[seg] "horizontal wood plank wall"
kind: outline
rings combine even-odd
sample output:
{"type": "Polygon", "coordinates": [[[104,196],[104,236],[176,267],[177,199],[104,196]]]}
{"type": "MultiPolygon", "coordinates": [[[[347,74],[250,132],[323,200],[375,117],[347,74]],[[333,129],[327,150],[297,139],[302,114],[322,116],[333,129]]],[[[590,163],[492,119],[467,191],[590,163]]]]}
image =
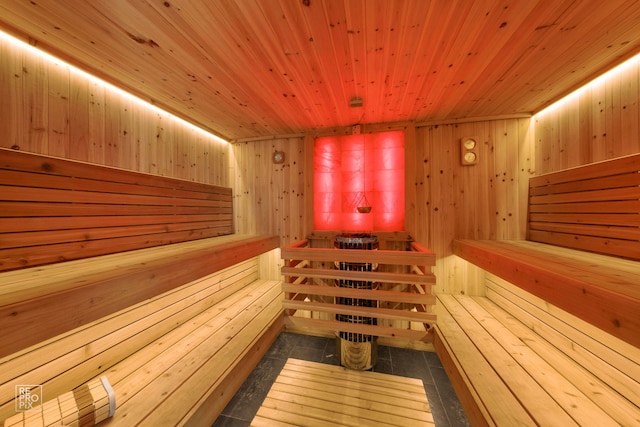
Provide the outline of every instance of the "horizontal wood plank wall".
{"type": "Polygon", "coordinates": [[[0,44],[0,91],[3,95],[0,99],[0,147],[47,155],[221,186],[229,187],[229,146],[187,125],[173,117],[112,90],[94,81],[62,64],[33,55],[1,39],[0,44]]]}
{"type": "Polygon", "coordinates": [[[232,234],[232,196],[230,188],[215,186],[38,155],[0,148],[0,270],[8,270],[45,264],[228,234],[232,234]]]}
{"type": "Polygon", "coordinates": [[[556,172],[530,178],[528,240],[640,260],[640,153],[617,158],[612,160],[593,163],[556,172]]]}

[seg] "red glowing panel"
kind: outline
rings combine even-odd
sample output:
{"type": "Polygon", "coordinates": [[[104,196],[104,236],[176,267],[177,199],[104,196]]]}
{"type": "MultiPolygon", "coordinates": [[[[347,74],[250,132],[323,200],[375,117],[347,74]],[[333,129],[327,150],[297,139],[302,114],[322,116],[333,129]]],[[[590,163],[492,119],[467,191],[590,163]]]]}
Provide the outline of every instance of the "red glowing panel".
{"type": "Polygon", "coordinates": [[[381,133],[317,138],[314,144],[314,228],[318,230],[363,231],[404,231],[404,206],[405,202],[404,183],[404,133],[399,131],[381,133]],[[371,207],[370,213],[360,213],[358,208],[371,207]]]}

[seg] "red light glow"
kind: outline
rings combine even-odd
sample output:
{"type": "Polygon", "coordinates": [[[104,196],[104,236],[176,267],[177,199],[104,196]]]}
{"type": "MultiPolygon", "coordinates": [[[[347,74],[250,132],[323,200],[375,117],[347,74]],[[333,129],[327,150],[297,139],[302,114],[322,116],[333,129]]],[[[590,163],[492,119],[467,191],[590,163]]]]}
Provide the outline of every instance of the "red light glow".
{"type": "Polygon", "coordinates": [[[404,206],[405,202],[404,183],[404,133],[399,131],[381,133],[317,138],[314,143],[314,230],[367,231],[404,231],[404,206]],[[360,213],[357,208],[366,205],[371,207],[371,213],[360,213]]]}

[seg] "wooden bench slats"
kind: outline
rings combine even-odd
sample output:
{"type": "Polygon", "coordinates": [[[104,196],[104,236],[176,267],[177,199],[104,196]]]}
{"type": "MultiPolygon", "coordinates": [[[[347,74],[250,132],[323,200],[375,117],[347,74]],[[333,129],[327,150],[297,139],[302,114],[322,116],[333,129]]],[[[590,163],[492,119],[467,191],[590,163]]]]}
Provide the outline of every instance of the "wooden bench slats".
{"type": "Polygon", "coordinates": [[[535,230],[529,230],[529,238],[533,241],[543,242],[554,245],[600,253],[606,253],[617,256],[634,259],[640,259],[640,245],[638,240],[616,239],[612,239],[611,235],[607,237],[600,237],[584,235],[574,235],[567,239],[566,234],[547,231],[535,230]]]}
{"type": "MultiPolygon", "coordinates": [[[[527,425],[636,425],[640,420],[640,410],[615,388],[604,383],[597,377],[599,373],[580,365],[569,353],[575,351],[568,338],[559,334],[568,344],[564,350],[549,342],[518,320],[522,310],[508,313],[486,297],[475,297],[440,295],[442,303],[438,315],[437,336],[444,336],[436,348],[439,353],[445,351],[443,360],[455,358],[458,366],[452,368],[450,360],[445,363],[445,369],[455,369],[461,377],[453,386],[462,393],[462,399],[473,399],[472,413],[477,415],[470,420],[479,424],[514,425],[512,420],[502,419],[502,406],[515,397],[518,405],[532,417],[535,423],[527,425]],[[451,338],[457,338],[460,332],[469,340],[466,348],[445,347],[451,338]],[[562,420],[548,419],[547,409],[553,411],[557,405],[571,418],[562,420]],[[538,392],[546,395],[556,403],[546,406],[529,399],[538,392]],[[488,394],[484,387],[498,381],[513,384],[506,389],[494,388],[494,394],[488,394]],[[528,380],[532,379],[531,387],[538,388],[537,392],[514,384],[528,380]],[[481,374],[475,372],[478,360],[487,360],[491,368],[479,367],[481,374]]],[[[592,368],[605,365],[601,362],[592,368]]]]}
{"type": "Polygon", "coordinates": [[[603,237],[612,237],[623,240],[640,240],[640,228],[636,227],[620,227],[608,225],[590,225],[562,223],[530,222],[530,230],[555,232],[575,234],[580,233],[588,236],[603,237]]]}
{"type": "Polygon", "coordinates": [[[181,285],[278,247],[279,239],[275,236],[252,236],[234,235],[217,238],[197,240],[119,254],[105,255],[99,260],[89,259],[70,261],[63,265],[55,264],[40,267],[26,274],[8,272],[0,273],[0,325],[8,342],[0,350],[1,357],[74,328],[181,285]],[[75,314],[64,318],[58,317],[58,322],[46,322],[57,310],[75,314]],[[12,277],[21,277],[17,283],[12,277]]]}
{"type": "MultiPolygon", "coordinates": [[[[179,180],[180,185],[164,186],[125,183],[83,178],[75,176],[65,176],[0,169],[0,186],[8,188],[14,186],[38,189],[55,189],[105,193],[154,196],[161,197],[173,197],[198,200],[229,200],[232,196],[231,188],[198,184],[195,188],[187,189],[175,188],[183,185],[179,180]]],[[[165,177],[167,185],[171,184],[165,177]]]]}
{"type": "Polygon", "coordinates": [[[559,358],[565,362],[553,362],[552,366],[563,366],[565,371],[575,373],[571,378],[579,387],[610,414],[624,413],[639,416],[640,396],[637,392],[640,381],[640,349],[618,339],[518,288],[490,274],[487,283],[487,300],[479,298],[479,302],[488,307],[489,311],[504,324],[528,342],[539,345],[539,354],[547,358],[553,355],[551,349],[559,353],[559,358]],[[581,369],[588,371],[590,375],[585,375],[581,369]],[[575,364],[581,367],[576,371],[575,364]]]}
{"type": "Polygon", "coordinates": [[[442,305],[438,304],[437,309],[438,322],[436,326],[436,334],[435,347],[450,378],[458,378],[452,381],[452,385],[463,403],[470,421],[479,426],[498,426],[498,420],[503,421],[505,425],[533,426],[534,422],[528,412],[522,407],[503,381],[498,378],[490,364],[482,354],[476,349],[471,337],[461,327],[442,305]],[[500,399],[500,404],[491,405],[491,399],[500,399]],[[495,406],[495,411],[489,412],[486,405],[495,406]],[[489,399],[489,403],[484,403],[484,399],[489,399]],[[446,363],[447,358],[452,364],[446,363]]]}
{"type": "Polygon", "coordinates": [[[84,228],[91,229],[124,226],[151,225],[160,225],[189,222],[206,223],[211,223],[229,221],[232,219],[232,213],[220,213],[222,214],[198,215],[161,215],[99,216],[75,217],[73,222],[69,223],[69,219],[65,217],[56,217],[38,218],[23,217],[18,220],[14,218],[0,218],[0,233],[9,233],[32,232],[58,230],[75,230],[84,228]]]}
{"type": "Polygon", "coordinates": [[[108,182],[130,184],[137,186],[147,186],[201,192],[210,192],[214,193],[223,192],[230,193],[232,189],[213,185],[143,173],[71,160],[18,151],[4,148],[0,148],[0,169],[28,172],[50,176],[74,177],[108,182]]]}
{"type": "Polygon", "coordinates": [[[523,339],[529,347],[555,367],[598,406],[622,425],[637,425],[640,421],[640,397],[637,392],[639,383],[627,374],[638,374],[638,359],[632,359],[639,349],[635,348],[627,354],[620,354],[618,349],[609,346],[608,338],[592,340],[586,335],[595,329],[575,318],[566,320],[549,314],[547,310],[541,308],[527,313],[526,297],[513,299],[497,286],[493,286],[488,293],[488,300],[479,301],[494,316],[523,339]]]}
{"type": "MultiPolygon", "coordinates": [[[[175,407],[186,408],[196,406],[208,390],[200,382],[200,378],[208,384],[214,383],[237,363],[243,354],[243,350],[249,348],[257,335],[254,331],[262,329],[282,312],[277,303],[281,297],[281,291],[277,282],[270,282],[258,281],[248,289],[260,295],[259,297],[248,294],[235,304],[228,304],[224,314],[219,312],[208,321],[197,320],[200,328],[186,335],[176,329],[169,334],[180,338],[168,346],[162,341],[157,342],[162,351],[142,367],[132,371],[127,365],[129,360],[124,361],[122,365],[116,365],[111,372],[128,371],[131,373],[119,381],[110,372],[109,375],[116,391],[116,399],[119,403],[116,415],[104,425],[119,425],[134,426],[143,422],[147,425],[178,425],[184,416],[184,412],[174,410],[175,407]],[[198,370],[198,376],[192,375],[198,370]]],[[[217,311],[213,306],[211,311],[217,311]]]]}
{"type": "Polygon", "coordinates": [[[116,238],[52,244],[26,247],[10,248],[3,250],[0,260],[0,270],[8,270],[74,260],[97,256],[107,253],[129,251],[190,241],[194,239],[204,239],[227,235],[226,229],[207,228],[207,229],[165,232],[146,235],[137,235],[116,238]]]}
{"type": "Polygon", "coordinates": [[[472,338],[476,347],[489,361],[495,370],[519,401],[533,417],[538,425],[585,425],[614,426],[618,423],[597,405],[579,388],[563,375],[564,365],[572,363],[568,361],[560,365],[553,365],[546,361],[544,355],[539,355],[529,347],[527,341],[497,320],[481,303],[482,298],[475,298],[444,296],[443,303],[446,308],[461,326],[472,338]],[[473,325],[473,331],[466,328],[473,325]],[[501,359],[496,354],[502,355],[501,359]]]}
{"type": "Polygon", "coordinates": [[[584,192],[593,190],[597,190],[635,186],[640,185],[640,174],[635,171],[611,176],[598,177],[593,179],[582,180],[571,182],[565,182],[558,184],[545,185],[538,187],[532,185],[529,190],[529,196],[538,196],[548,194],[554,194],[578,192],[584,192]]]}
{"type": "Polygon", "coordinates": [[[637,173],[640,169],[640,153],[631,155],[575,167],[530,178],[530,187],[539,187],[551,184],[555,184],[574,181],[578,181],[628,173],[637,173]]]}
{"type": "Polygon", "coordinates": [[[584,225],[588,224],[599,225],[625,226],[636,227],[640,226],[640,214],[629,213],[625,214],[597,213],[557,213],[553,214],[543,213],[529,213],[529,225],[537,222],[560,223],[574,223],[578,225],[584,225]]]}
{"type": "MultiPolygon", "coordinates": [[[[635,269],[635,273],[622,271],[623,275],[609,272],[597,266],[607,263],[590,263],[578,260],[570,261],[575,251],[564,248],[564,256],[551,256],[545,252],[547,245],[534,242],[521,241],[516,244],[505,241],[466,241],[454,241],[454,253],[482,268],[508,281],[517,285],[531,293],[636,346],[640,346],[640,336],[637,332],[640,328],[640,270],[635,269]]],[[[637,265],[632,261],[626,261],[633,267],[637,265]]]]}
{"type": "Polygon", "coordinates": [[[530,178],[529,183],[529,215],[526,239],[534,241],[634,259],[640,259],[640,240],[637,233],[640,228],[640,154],[633,155],[591,164],[530,178]],[[599,226],[615,226],[636,228],[635,232],[624,235],[625,228],[588,227],[592,225],[599,226]],[[563,226],[571,223],[573,227],[563,226]]]}
{"type": "Polygon", "coordinates": [[[0,385],[0,419],[11,411],[15,383],[27,384],[36,383],[43,384],[48,393],[57,394],[75,387],[79,381],[87,381],[141,348],[159,338],[176,327],[184,324],[203,311],[242,289],[257,278],[257,266],[254,258],[197,280],[147,301],[133,306],[45,342],[33,349],[16,353],[0,360],[1,376],[9,381],[0,385]]]}
{"type": "MultiPolygon", "coordinates": [[[[3,217],[43,217],[46,221],[47,217],[56,217],[65,216],[69,217],[86,216],[103,216],[107,214],[115,216],[122,215],[199,215],[227,213],[232,213],[228,207],[219,207],[211,208],[191,206],[148,206],[141,208],[136,205],[79,204],[67,203],[47,203],[27,202],[3,203],[3,208],[2,213],[3,217]]],[[[69,221],[73,221],[73,218],[68,218],[69,221]]]]}
{"type": "Polygon", "coordinates": [[[0,237],[0,242],[6,249],[21,247],[42,245],[52,245],[61,242],[80,242],[90,240],[98,240],[116,238],[125,233],[130,236],[141,236],[146,235],[161,234],[169,232],[190,231],[211,231],[215,229],[220,234],[226,234],[226,228],[217,226],[208,222],[190,222],[188,223],[168,223],[152,225],[142,225],[122,227],[104,227],[86,228],[82,230],[74,230],[19,232],[12,233],[9,237],[0,237]]]}
{"type": "MultiPolygon", "coordinates": [[[[279,284],[275,284],[269,291],[259,291],[265,296],[270,295],[274,297],[251,307],[257,311],[249,321],[246,317],[241,321],[243,329],[238,331],[230,343],[208,360],[201,368],[197,375],[190,376],[173,394],[170,402],[178,407],[185,407],[192,403],[191,410],[175,424],[183,423],[196,413],[205,402],[220,385],[223,379],[218,376],[218,380],[211,385],[211,378],[220,371],[220,366],[226,367],[223,374],[225,378],[233,373],[252,350],[260,335],[268,329],[271,324],[282,317],[282,309],[279,304],[282,299],[282,295],[279,291],[279,284]],[[199,389],[205,391],[195,403],[189,395],[190,391],[199,389]],[[272,289],[276,291],[274,296],[272,289]]],[[[178,420],[177,411],[173,411],[168,405],[163,405],[144,420],[155,425],[159,425],[166,419],[178,420]]],[[[232,393],[228,393],[227,401],[232,397],[232,393]]],[[[265,352],[267,347],[263,347],[265,352]]]]}
{"type": "Polygon", "coordinates": [[[531,196],[529,200],[531,205],[560,204],[582,203],[591,202],[613,201],[634,200],[640,199],[640,187],[636,186],[628,186],[623,188],[605,189],[573,192],[569,193],[551,194],[536,196],[531,196]]]}
{"type": "Polygon", "coordinates": [[[228,234],[233,233],[232,190],[228,188],[163,177],[4,149],[0,149],[0,271],[57,262],[228,234]],[[28,251],[15,249],[29,246],[28,251]],[[148,228],[163,223],[164,227],[148,228]],[[78,230],[74,235],[68,230],[78,230]],[[39,234],[32,231],[48,231],[39,234]]]}
{"type": "Polygon", "coordinates": [[[116,193],[110,193],[94,191],[73,191],[53,189],[47,189],[12,186],[0,186],[0,192],[3,203],[18,202],[61,203],[68,203],[94,205],[136,205],[142,214],[147,206],[152,207],[162,206],[197,207],[216,208],[225,207],[229,208],[231,197],[225,200],[189,199],[173,197],[165,197],[116,193]]]}
{"type": "MultiPolygon", "coordinates": [[[[588,224],[589,222],[584,220],[589,218],[589,214],[604,214],[608,213],[623,214],[637,214],[630,216],[628,215],[619,217],[618,220],[622,219],[634,221],[638,222],[638,209],[640,209],[640,202],[637,200],[629,201],[617,201],[601,202],[579,203],[557,203],[553,204],[529,205],[529,213],[533,214],[558,213],[585,214],[583,215],[575,215],[567,216],[565,222],[584,222],[588,224]]],[[[621,224],[629,224],[626,221],[621,224]]]]}
{"type": "Polygon", "coordinates": [[[126,386],[118,385],[118,392],[122,398],[118,399],[119,407],[140,391],[136,384],[141,383],[146,384],[145,376],[152,379],[163,373],[163,366],[171,366],[192,348],[187,344],[191,341],[197,344],[218,332],[229,322],[249,306],[255,298],[248,294],[250,290],[260,286],[260,281],[254,280],[245,285],[246,289],[240,289],[206,308],[176,328],[167,331],[156,339],[151,341],[144,347],[144,351],[133,352],[124,359],[113,365],[107,373],[112,384],[121,384],[125,380],[126,386]],[[147,366],[152,367],[151,371],[143,369],[147,366]],[[178,350],[180,346],[184,346],[183,350],[178,350]],[[204,332],[209,329],[209,334],[204,332]]]}

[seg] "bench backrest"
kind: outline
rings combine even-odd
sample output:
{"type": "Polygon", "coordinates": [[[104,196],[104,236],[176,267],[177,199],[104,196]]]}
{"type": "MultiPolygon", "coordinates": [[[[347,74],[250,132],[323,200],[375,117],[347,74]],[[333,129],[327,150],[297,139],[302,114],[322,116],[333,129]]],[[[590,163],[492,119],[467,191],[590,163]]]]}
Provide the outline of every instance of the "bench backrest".
{"type": "Polygon", "coordinates": [[[164,177],[5,149],[0,149],[0,271],[34,266],[222,235],[232,234],[232,192],[229,188],[164,177]]]}
{"type": "Polygon", "coordinates": [[[529,188],[529,214],[527,240],[639,260],[640,256],[640,154],[627,156],[537,176],[530,179],[529,188]]]}

